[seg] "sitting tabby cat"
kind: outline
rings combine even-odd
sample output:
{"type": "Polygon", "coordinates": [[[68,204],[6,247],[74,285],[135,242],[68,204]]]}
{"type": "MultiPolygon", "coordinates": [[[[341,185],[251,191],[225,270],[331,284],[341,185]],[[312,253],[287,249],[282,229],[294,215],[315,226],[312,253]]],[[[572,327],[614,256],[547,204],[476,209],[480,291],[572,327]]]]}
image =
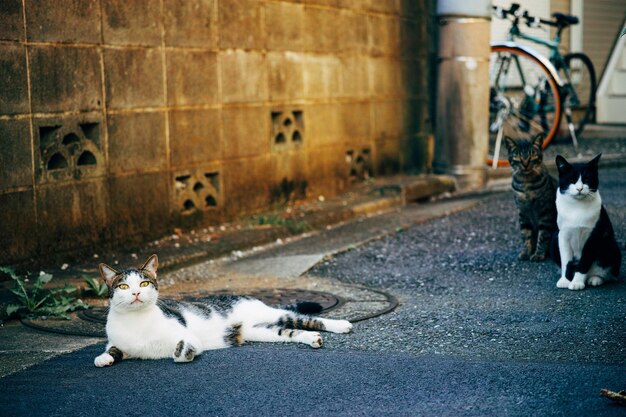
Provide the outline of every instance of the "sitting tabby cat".
{"type": "Polygon", "coordinates": [[[508,157],[512,170],[512,188],[514,192],[514,198],[519,214],[519,224],[524,245],[518,257],[519,260],[543,261],[547,257],[552,235],[557,230],[556,219],[557,215],[554,195],[557,187],[557,181],[551,177],[542,161],[543,156],[542,149],[543,135],[537,135],[533,140],[523,139],[514,140],[509,137],[505,137],[505,143],[508,150],[508,157]]]}
{"type": "Polygon", "coordinates": [[[319,312],[322,307],[315,303],[298,303],[289,310],[269,307],[259,300],[243,296],[222,296],[208,297],[202,302],[184,302],[158,299],[157,256],[153,254],[140,269],[129,269],[118,271],[104,264],[100,264],[100,271],[109,289],[110,304],[106,327],[108,342],[104,353],[96,357],[94,362],[97,367],[107,366],[126,358],[154,359],[172,357],[175,362],[189,362],[205,350],[224,348],[241,344],[246,341],[271,342],[295,342],[307,344],[314,348],[322,347],[322,338],[318,332],[323,330],[336,333],[349,333],[353,327],[349,321],[315,318],[301,313],[305,310],[314,308],[319,312]]]}
{"type": "Polygon", "coordinates": [[[587,163],[581,164],[570,164],[560,155],[555,158],[559,174],[559,188],[556,194],[556,202],[558,213],[558,234],[553,241],[552,258],[561,268],[561,276],[557,283],[557,287],[578,290],[584,289],[586,284],[598,286],[612,276],[618,277],[621,265],[621,252],[614,235],[614,231],[606,210],[603,206],[599,191],[598,165],[600,154],[587,163]]]}

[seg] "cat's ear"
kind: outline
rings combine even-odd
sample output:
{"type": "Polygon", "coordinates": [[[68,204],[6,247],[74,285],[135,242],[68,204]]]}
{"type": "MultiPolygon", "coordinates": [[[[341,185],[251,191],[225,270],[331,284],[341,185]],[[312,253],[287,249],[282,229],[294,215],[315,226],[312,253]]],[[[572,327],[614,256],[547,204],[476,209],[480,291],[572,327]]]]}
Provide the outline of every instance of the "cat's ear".
{"type": "Polygon", "coordinates": [[[141,268],[142,270],[147,272],[152,276],[156,278],[157,274],[156,274],[158,266],[158,258],[156,254],[151,255],[141,268]]]}
{"type": "Polygon", "coordinates": [[[559,173],[564,173],[570,170],[572,167],[566,160],[563,156],[559,155],[557,155],[555,160],[557,168],[559,173]]]}
{"type": "Polygon", "coordinates": [[[588,166],[596,168],[598,167],[599,161],[602,155],[601,153],[600,153],[590,161],[587,164],[588,166]]]}
{"type": "Polygon", "coordinates": [[[103,263],[102,263],[100,264],[99,265],[99,269],[102,277],[105,282],[109,288],[110,288],[113,281],[116,276],[120,274],[120,272],[109,266],[103,263]]]}
{"type": "Polygon", "coordinates": [[[538,149],[542,149],[543,141],[544,141],[544,137],[543,133],[538,133],[533,139],[533,146],[537,147],[538,149]]]}
{"type": "Polygon", "coordinates": [[[508,136],[504,136],[504,140],[505,146],[506,146],[508,151],[510,152],[515,149],[516,149],[516,144],[515,140],[508,136]]]}

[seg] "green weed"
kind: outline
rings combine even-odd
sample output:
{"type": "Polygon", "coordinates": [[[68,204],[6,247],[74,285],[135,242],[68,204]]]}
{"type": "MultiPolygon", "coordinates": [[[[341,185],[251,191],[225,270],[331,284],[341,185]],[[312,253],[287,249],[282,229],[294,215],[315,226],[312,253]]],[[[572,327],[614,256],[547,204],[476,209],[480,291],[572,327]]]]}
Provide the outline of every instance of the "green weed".
{"type": "Polygon", "coordinates": [[[311,227],[306,221],[289,218],[283,218],[276,214],[270,213],[272,214],[264,214],[256,216],[256,224],[263,226],[276,226],[285,227],[290,234],[300,234],[305,232],[311,230],[311,227]]]}
{"type": "Polygon", "coordinates": [[[102,281],[98,279],[91,277],[84,277],[84,280],[87,285],[85,292],[92,294],[97,298],[104,298],[108,297],[108,288],[106,284],[102,281]]]}
{"type": "Polygon", "coordinates": [[[44,288],[54,277],[50,274],[42,273],[34,279],[34,283],[30,284],[30,276],[20,277],[12,268],[0,267],[0,271],[9,275],[14,281],[14,286],[10,291],[17,296],[19,304],[9,304],[6,308],[6,312],[9,317],[28,318],[47,316],[52,316],[65,319],[69,319],[69,313],[78,309],[86,309],[90,307],[81,300],[76,297],[77,292],[77,288],[70,285],[56,288],[44,288]]]}

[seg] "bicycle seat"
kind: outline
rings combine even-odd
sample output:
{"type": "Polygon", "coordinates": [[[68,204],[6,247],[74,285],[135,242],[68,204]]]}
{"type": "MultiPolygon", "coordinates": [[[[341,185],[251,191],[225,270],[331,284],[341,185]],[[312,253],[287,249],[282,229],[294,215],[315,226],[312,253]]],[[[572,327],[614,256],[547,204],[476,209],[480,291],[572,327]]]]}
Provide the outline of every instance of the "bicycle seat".
{"type": "Polygon", "coordinates": [[[567,26],[576,24],[580,23],[578,17],[572,15],[568,15],[560,13],[557,12],[552,15],[556,20],[557,25],[562,26],[567,26]]]}

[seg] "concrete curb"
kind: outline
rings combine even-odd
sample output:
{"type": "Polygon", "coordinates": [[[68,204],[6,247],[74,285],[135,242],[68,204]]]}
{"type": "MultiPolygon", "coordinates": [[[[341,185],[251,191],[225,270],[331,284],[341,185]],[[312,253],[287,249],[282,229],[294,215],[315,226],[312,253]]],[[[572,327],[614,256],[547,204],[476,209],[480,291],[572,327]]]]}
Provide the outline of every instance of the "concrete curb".
{"type": "MultiPolygon", "coordinates": [[[[352,199],[346,204],[338,202],[342,196],[335,198],[321,208],[298,218],[300,222],[307,225],[314,230],[320,229],[363,216],[368,216],[402,206],[408,203],[425,199],[457,190],[454,177],[442,175],[421,175],[412,177],[397,177],[379,180],[364,188],[356,191],[357,197],[352,199]]],[[[162,270],[169,271],[198,262],[221,257],[236,251],[241,251],[276,241],[290,236],[299,235],[291,232],[288,227],[281,226],[266,230],[259,230],[237,231],[224,235],[221,240],[212,247],[183,256],[167,255],[160,261],[162,270]]]]}

